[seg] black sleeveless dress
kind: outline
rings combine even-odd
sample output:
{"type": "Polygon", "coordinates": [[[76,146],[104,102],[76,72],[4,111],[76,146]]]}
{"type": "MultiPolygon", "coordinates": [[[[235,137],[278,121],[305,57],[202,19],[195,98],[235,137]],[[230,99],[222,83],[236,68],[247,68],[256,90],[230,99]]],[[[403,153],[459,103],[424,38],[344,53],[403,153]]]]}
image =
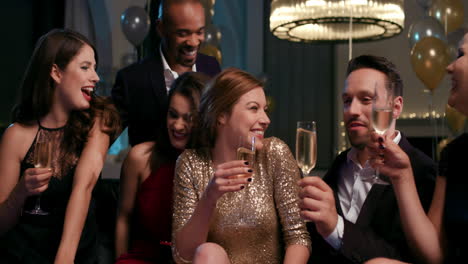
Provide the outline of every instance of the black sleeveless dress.
{"type": "MultiPolygon", "coordinates": [[[[64,128],[51,129],[40,126],[34,141],[21,164],[21,176],[26,169],[34,167],[33,163],[35,150],[35,144],[38,138],[44,137],[53,142],[51,167],[53,168],[53,175],[49,183],[48,189],[41,194],[40,205],[43,210],[49,213],[48,215],[31,215],[24,212],[34,208],[37,197],[32,195],[26,200],[22,214],[16,226],[0,237],[0,263],[4,264],[11,263],[40,264],[53,263],[61,240],[66,209],[71,194],[74,174],[80,153],[74,153],[70,155],[64,155],[60,150],[60,145],[63,140],[64,128]]],[[[97,227],[94,208],[96,204],[92,198],[75,259],[76,264],[91,264],[97,263],[97,227]]]]}

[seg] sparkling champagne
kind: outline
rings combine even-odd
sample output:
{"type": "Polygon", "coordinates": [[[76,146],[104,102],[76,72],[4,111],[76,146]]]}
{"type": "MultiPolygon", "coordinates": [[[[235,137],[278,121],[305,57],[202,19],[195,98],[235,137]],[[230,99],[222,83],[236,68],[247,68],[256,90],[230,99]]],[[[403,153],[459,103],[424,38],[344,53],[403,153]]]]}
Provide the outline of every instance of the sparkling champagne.
{"type": "Polygon", "coordinates": [[[383,135],[387,130],[390,126],[393,120],[393,113],[392,108],[373,108],[372,113],[372,123],[375,130],[378,134],[383,135]]]}
{"type": "Polygon", "coordinates": [[[296,135],[296,157],[298,165],[301,169],[304,176],[307,176],[310,172],[316,165],[317,145],[317,137],[316,132],[307,130],[302,128],[297,128],[296,135]]]}
{"type": "Polygon", "coordinates": [[[39,168],[47,168],[51,167],[51,156],[50,143],[48,142],[36,142],[35,147],[34,163],[34,167],[39,168]]]}

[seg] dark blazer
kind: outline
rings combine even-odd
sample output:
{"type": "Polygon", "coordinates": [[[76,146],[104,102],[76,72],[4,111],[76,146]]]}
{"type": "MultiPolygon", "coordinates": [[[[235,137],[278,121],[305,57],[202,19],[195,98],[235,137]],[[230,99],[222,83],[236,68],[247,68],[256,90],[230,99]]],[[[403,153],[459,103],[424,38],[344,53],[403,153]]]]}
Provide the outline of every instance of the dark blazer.
{"type": "MultiPolygon", "coordinates": [[[[344,231],[342,245],[338,251],[332,248],[317,232],[313,223],[308,223],[308,227],[312,241],[312,254],[308,263],[360,263],[376,257],[384,257],[406,261],[413,261],[401,225],[398,206],[392,185],[382,185],[374,184],[371,189],[362,207],[355,225],[344,218],[344,231]]],[[[428,157],[409,143],[406,138],[402,135],[399,145],[409,156],[412,167],[419,196],[423,207],[427,211],[431,202],[435,183],[436,167],[435,163],[428,157]]],[[[334,190],[337,211],[339,215],[343,216],[342,211],[337,193],[341,167],[346,165],[348,150],[338,155],[323,180],[334,190]]]]}
{"type": "MultiPolygon", "coordinates": [[[[163,117],[166,113],[165,110],[167,106],[167,93],[164,76],[162,60],[159,52],[155,52],[153,55],[129,66],[122,69],[117,73],[116,80],[112,92],[112,97],[116,106],[120,113],[124,127],[128,126],[129,141],[132,146],[147,141],[155,140],[158,130],[162,124],[163,117]]],[[[196,67],[198,72],[204,73],[211,77],[217,74],[221,71],[219,64],[213,57],[198,53],[196,61],[196,67]]]]}

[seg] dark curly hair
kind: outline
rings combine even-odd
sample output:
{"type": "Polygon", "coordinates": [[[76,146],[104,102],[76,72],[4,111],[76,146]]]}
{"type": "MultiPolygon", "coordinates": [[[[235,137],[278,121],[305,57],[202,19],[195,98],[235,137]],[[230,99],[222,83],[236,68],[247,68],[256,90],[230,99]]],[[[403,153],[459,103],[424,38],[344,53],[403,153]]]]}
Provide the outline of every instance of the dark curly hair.
{"type": "Polygon", "coordinates": [[[171,144],[168,133],[167,122],[167,117],[168,107],[172,98],[176,94],[184,96],[190,102],[191,122],[192,127],[190,139],[185,148],[190,148],[194,147],[195,139],[199,137],[200,133],[199,126],[199,116],[198,109],[202,92],[209,78],[209,77],[201,73],[193,72],[188,72],[183,74],[175,80],[171,86],[168,96],[168,102],[163,120],[161,123],[159,131],[159,135],[157,135],[157,141],[152,150],[149,162],[150,162],[150,166],[153,171],[160,167],[165,162],[171,160],[175,160],[180,152],[180,150],[175,149],[171,144]]]}

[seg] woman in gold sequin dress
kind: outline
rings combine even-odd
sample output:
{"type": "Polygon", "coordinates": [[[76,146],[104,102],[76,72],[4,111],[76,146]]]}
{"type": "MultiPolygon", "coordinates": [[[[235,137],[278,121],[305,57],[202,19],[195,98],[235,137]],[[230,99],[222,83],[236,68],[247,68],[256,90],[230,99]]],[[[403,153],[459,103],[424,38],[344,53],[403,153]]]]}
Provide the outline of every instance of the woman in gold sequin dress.
{"type": "Polygon", "coordinates": [[[306,263],[310,252],[310,239],[305,226],[299,215],[297,182],[300,178],[296,163],[287,145],[277,138],[262,138],[270,122],[266,113],[267,105],[262,83],[247,73],[237,69],[227,69],[218,75],[202,96],[200,107],[201,125],[204,133],[200,143],[201,147],[194,150],[186,150],[178,159],[174,184],[173,245],[174,260],[179,263],[248,263],[306,263]],[[256,136],[256,159],[253,166],[242,160],[236,160],[236,150],[239,137],[256,136]],[[239,177],[240,173],[246,176],[239,177]]]}

